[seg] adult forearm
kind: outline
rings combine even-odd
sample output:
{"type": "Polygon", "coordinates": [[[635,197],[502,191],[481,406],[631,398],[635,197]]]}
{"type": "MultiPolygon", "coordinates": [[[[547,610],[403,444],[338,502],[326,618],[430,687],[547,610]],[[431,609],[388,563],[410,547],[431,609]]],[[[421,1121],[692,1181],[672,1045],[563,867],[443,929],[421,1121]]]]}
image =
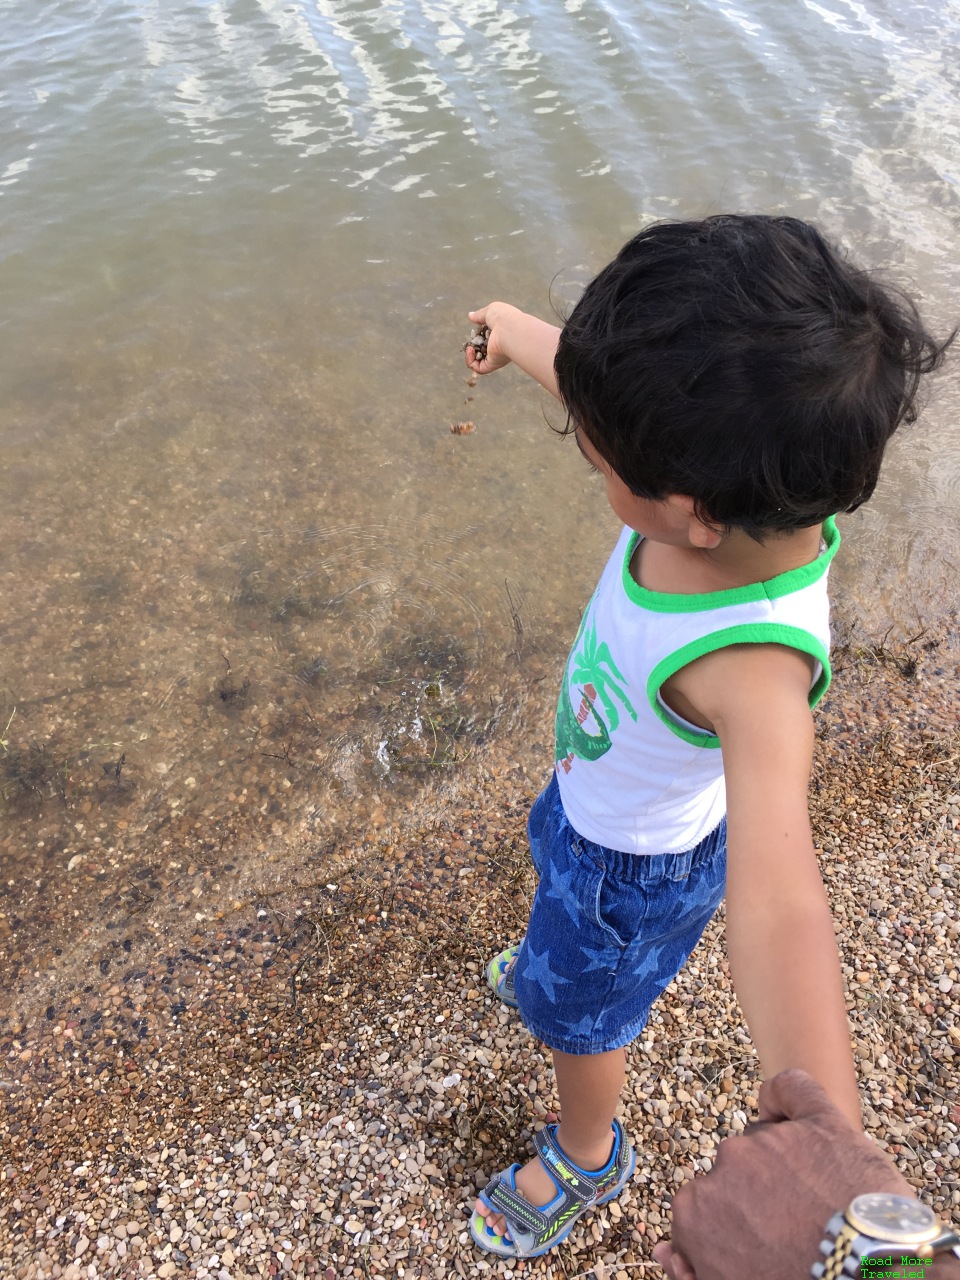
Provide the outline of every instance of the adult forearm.
{"type": "Polygon", "coordinates": [[[734,985],[767,1077],[791,1067],[801,1067],[817,1080],[853,1125],[861,1127],[860,1104],[853,1065],[838,954],[832,920],[825,899],[814,893],[804,903],[760,904],[754,900],[744,911],[728,904],[728,950],[734,985]],[[746,921],[746,927],[738,927],[737,920],[746,921]]]}

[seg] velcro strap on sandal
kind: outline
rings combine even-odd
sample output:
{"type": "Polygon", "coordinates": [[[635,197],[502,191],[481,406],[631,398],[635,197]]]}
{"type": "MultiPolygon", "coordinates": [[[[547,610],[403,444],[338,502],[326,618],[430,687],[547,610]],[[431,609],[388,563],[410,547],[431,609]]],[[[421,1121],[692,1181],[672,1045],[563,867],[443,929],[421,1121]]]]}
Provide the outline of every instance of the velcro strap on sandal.
{"type": "Polygon", "coordinates": [[[489,1182],[483,1194],[490,1206],[505,1216],[509,1225],[515,1228],[519,1226],[531,1232],[539,1234],[549,1226],[550,1219],[519,1192],[511,1187],[503,1175],[489,1182]]]}
{"type": "Polygon", "coordinates": [[[571,1162],[557,1142],[554,1135],[554,1125],[539,1130],[534,1137],[534,1144],[538,1154],[560,1189],[584,1205],[590,1204],[598,1198],[600,1189],[597,1182],[571,1162]]]}
{"type": "Polygon", "coordinates": [[[511,962],[502,977],[499,990],[499,994],[501,998],[512,1002],[516,1001],[514,972],[515,962],[511,962]]]}

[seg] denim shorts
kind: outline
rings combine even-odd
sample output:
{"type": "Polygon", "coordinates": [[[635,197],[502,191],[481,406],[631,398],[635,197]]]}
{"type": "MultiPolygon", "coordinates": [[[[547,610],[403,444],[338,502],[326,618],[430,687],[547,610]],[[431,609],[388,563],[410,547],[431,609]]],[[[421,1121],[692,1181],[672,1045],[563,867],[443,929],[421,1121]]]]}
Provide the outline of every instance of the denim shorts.
{"type": "Polygon", "coordinates": [[[565,816],[555,775],[531,808],[528,826],[531,853],[539,879],[527,932],[514,967],[515,988],[521,1016],[529,1031],[550,1048],[570,1054],[596,1054],[624,1046],[638,1036],[647,1021],[651,1005],[686,962],[724,896],[726,865],[726,819],[692,850],[678,854],[640,855],[609,850],[578,835],[565,816]]]}

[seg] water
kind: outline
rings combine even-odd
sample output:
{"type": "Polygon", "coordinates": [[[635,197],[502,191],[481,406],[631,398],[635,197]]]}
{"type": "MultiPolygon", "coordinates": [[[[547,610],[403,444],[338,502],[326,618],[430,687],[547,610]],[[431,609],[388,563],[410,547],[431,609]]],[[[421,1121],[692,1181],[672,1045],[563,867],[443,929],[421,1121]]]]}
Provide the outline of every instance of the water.
{"type": "MultiPolygon", "coordinates": [[[[460,353],[469,308],[500,295],[549,317],[646,219],[745,208],[814,218],[865,263],[884,267],[920,296],[929,323],[944,332],[956,319],[960,146],[960,5],[840,1],[540,4],[238,0],[66,0],[35,7],[0,0],[0,355],[4,596],[0,697],[5,803],[3,937],[21,986],[59,962],[55,950],[94,955],[110,929],[149,932],[170,903],[202,922],[349,838],[448,802],[470,760],[499,745],[549,765],[547,709],[565,646],[616,529],[579,459],[543,422],[560,415],[512,371],[469,388],[460,353]],[[453,436],[450,423],[470,419],[477,431],[453,436]]],[[[896,445],[875,502],[844,524],[848,537],[834,580],[872,625],[913,629],[954,599],[960,489],[956,379],[942,377],[925,419],[896,445]]]]}

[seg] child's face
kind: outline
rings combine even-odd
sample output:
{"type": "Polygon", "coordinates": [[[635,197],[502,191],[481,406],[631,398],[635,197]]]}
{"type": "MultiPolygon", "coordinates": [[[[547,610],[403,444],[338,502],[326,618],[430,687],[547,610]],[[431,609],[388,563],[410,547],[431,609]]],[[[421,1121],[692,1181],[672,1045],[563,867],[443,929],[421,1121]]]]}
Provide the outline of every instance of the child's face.
{"type": "Polygon", "coordinates": [[[652,541],[679,546],[691,546],[689,505],[680,505],[685,501],[670,497],[660,500],[645,499],[635,495],[597,451],[581,428],[576,427],[575,438],[580,452],[593,470],[602,476],[606,484],[606,496],[613,511],[623,523],[652,541]]]}

